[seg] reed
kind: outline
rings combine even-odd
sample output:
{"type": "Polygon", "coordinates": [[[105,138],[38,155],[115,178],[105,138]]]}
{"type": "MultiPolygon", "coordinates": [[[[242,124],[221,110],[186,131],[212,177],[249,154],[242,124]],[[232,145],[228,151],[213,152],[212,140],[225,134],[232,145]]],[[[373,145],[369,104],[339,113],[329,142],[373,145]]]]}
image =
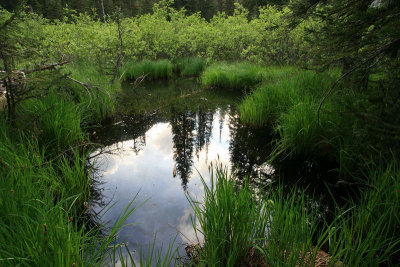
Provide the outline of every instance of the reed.
{"type": "MultiPolygon", "coordinates": [[[[86,135],[84,131],[89,119],[100,118],[96,108],[92,108],[92,104],[101,105],[94,98],[95,92],[90,93],[91,99],[85,88],[69,86],[65,79],[51,86],[49,94],[41,98],[35,98],[22,102],[18,107],[18,115],[13,125],[6,121],[4,117],[0,116],[0,209],[0,265],[5,266],[91,266],[105,264],[111,253],[110,247],[123,224],[124,220],[134,211],[133,205],[129,205],[107,236],[102,238],[101,228],[86,229],[88,205],[92,183],[90,172],[86,165],[86,135]]],[[[99,93],[97,100],[103,99],[99,93]]],[[[114,103],[109,101],[110,108],[114,103]]]]}
{"type": "Polygon", "coordinates": [[[195,263],[199,266],[241,266],[255,264],[277,266],[315,266],[317,261],[334,266],[342,264],[346,266],[376,266],[385,265],[394,266],[399,263],[396,257],[400,251],[400,231],[398,227],[400,220],[400,200],[398,192],[400,191],[400,176],[397,161],[392,161],[385,168],[383,164],[371,166],[367,175],[368,189],[363,192],[359,201],[352,201],[348,207],[335,207],[335,219],[330,222],[326,221],[312,196],[308,196],[294,185],[289,191],[281,186],[269,186],[260,190],[253,190],[246,181],[240,185],[236,181],[234,175],[228,175],[225,169],[217,168],[215,175],[211,173],[210,185],[202,178],[203,185],[205,189],[204,199],[200,201],[187,197],[196,215],[193,224],[198,234],[204,235],[204,244],[198,249],[199,257],[195,263]],[[196,229],[196,219],[201,227],[196,229]],[[322,246],[327,250],[328,254],[322,251],[322,246]]]}
{"type": "Polygon", "coordinates": [[[324,112],[321,112],[319,121],[318,122],[317,112],[319,103],[315,100],[307,100],[290,107],[287,111],[282,113],[278,119],[276,125],[275,130],[279,135],[279,140],[277,140],[277,145],[274,152],[275,156],[282,154],[289,156],[300,156],[306,158],[313,157],[324,157],[336,160],[338,148],[343,147],[338,130],[337,132],[338,127],[347,127],[345,120],[338,112],[329,112],[333,109],[332,105],[326,107],[324,112]]]}
{"type": "Polygon", "coordinates": [[[88,85],[88,89],[70,80],[66,80],[60,89],[69,94],[71,98],[70,100],[76,103],[79,103],[84,112],[84,120],[88,123],[97,123],[107,119],[113,116],[115,112],[116,102],[116,96],[120,88],[120,84],[118,80],[112,85],[110,81],[111,77],[102,73],[103,70],[99,69],[95,63],[79,59],[66,66],[64,72],[73,78],[88,85]]]}
{"type": "MultiPolygon", "coordinates": [[[[306,259],[310,263],[314,260],[318,246],[313,246],[313,237],[317,231],[317,210],[306,203],[307,199],[304,193],[297,194],[295,190],[285,195],[282,187],[275,189],[271,187],[266,189],[262,195],[256,195],[249,185],[248,180],[240,186],[235,182],[234,175],[230,175],[223,169],[217,167],[215,175],[211,172],[211,184],[209,185],[202,179],[205,192],[202,203],[188,197],[200,226],[198,230],[204,237],[204,243],[200,251],[200,259],[198,263],[201,266],[243,266],[257,263],[278,266],[292,266],[305,264],[306,259]]],[[[318,244],[323,244],[324,236],[318,240],[318,244]]]]}
{"type": "MultiPolygon", "coordinates": [[[[188,198],[201,228],[200,232],[204,235],[204,245],[201,254],[201,265],[213,264],[217,266],[233,266],[246,258],[248,250],[257,243],[262,244],[265,240],[263,241],[268,221],[268,211],[263,203],[254,199],[247,182],[242,189],[237,190],[233,178],[229,176],[225,170],[217,169],[215,177],[211,173],[211,184],[209,187],[203,179],[202,180],[205,191],[204,200],[204,204],[200,204],[193,199],[188,198]]],[[[197,227],[194,222],[193,227],[197,227]]]]}
{"type": "Polygon", "coordinates": [[[400,180],[398,160],[396,159],[388,163],[374,164],[368,167],[367,180],[363,182],[366,184],[367,188],[361,196],[360,201],[354,201],[350,204],[350,208],[346,210],[339,210],[329,232],[329,251],[331,255],[337,259],[341,259],[347,266],[395,266],[399,263],[397,255],[400,251],[400,231],[398,226],[400,225],[400,200],[399,196],[400,186],[400,180]]]}
{"type": "Polygon", "coordinates": [[[126,64],[122,69],[120,73],[121,80],[135,80],[140,77],[144,77],[149,80],[168,79],[172,78],[173,74],[173,64],[168,60],[161,60],[155,61],[146,60],[139,62],[131,61],[126,64]]]}
{"type": "Polygon", "coordinates": [[[175,72],[179,73],[181,76],[186,77],[195,77],[200,76],[200,75],[204,70],[206,66],[206,61],[204,58],[196,57],[190,57],[188,58],[184,58],[177,60],[176,64],[174,66],[175,72]]]}
{"type": "Polygon", "coordinates": [[[269,125],[274,124],[281,114],[286,112],[291,107],[303,102],[312,102],[313,100],[320,99],[329,87],[333,79],[330,74],[318,74],[312,71],[304,71],[288,69],[286,74],[280,74],[279,79],[273,79],[273,81],[261,86],[245,97],[239,108],[242,121],[248,123],[255,125],[269,125]]]}
{"type": "Polygon", "coordinates": [[[83,110],[77,105],[70,101],[66,100],[59,96],[55,95],[51,95],[41,99],[33,99],[25,102],[21,108],[20,113],[25,119],[29,121],[29,125],[24,125],[23,128],[37,136],[40,146],[46,147],[49,150],[46,152],[53,152],[56,154],[66,150],[84,140],[85,135],[81,127],[83,114],[83,110]]]}
{"type": "MultiPolygon", "coordinates": [[[[82,170],[66,164],[59,166],[50,163],[45,156],[45,151],[41,149],[37,140],[21,136],[10,137],[10,133],[6,133],[3,128],[1,132],[1,144],[0,153],[2,163],[0,169],[1,198],[0,235],[2,241],[0,245],[2,266],[39,266],[44,263],[49,266],[70,266],[74,263],[81,262],[80,250],[83,233],[78,227],[80,216],[77,212],[77,204],[83,202],[88,191],[83,192],[83,187],[76,196],[76,191],[67,188],[66,180],[72,180],[78,185],[87,183],[86,177],[82,170]],[[63,175],[74,175],[67,178],[63,175]]],[[[63,159],[57,162],[65,162],[63,159]]]]}
{"type": "Polygon", "coordinates": [[[242,90],[246,90],[261,82],[263,77],[263,68],[258,66],[245,63],[236,63],[232,64],[224,63],[217,63],[207,67],[201,76],[201,82],[204,87],[214,87],[228,89],[242,90]]]}

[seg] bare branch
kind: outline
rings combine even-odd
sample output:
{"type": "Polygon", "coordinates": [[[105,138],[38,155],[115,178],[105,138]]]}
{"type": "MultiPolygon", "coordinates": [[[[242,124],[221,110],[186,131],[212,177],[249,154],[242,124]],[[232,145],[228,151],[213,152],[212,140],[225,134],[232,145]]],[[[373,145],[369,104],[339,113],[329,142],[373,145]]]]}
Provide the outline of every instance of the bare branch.
{"type": "Polygon", "coordinates": [[[134,90],[145,80],[148,75],[149,74],[144,74],[140,76],[135,80],[134,84],[133,82],[133,86],[134,86],[132,90],[134,90]]]}
{"type": "Polygon", "coordinates": [[[89,102],[88,107],[89,107],[92,101],[92,97],[90,92],[90,88],[88,87],[91,87],[87,84],[79,81],[69,76],[67,76],[68,79],[74,82],[79,84],[80,85],[85,88],[89,96],[89,102]]]}
{"type": "Polygon", "coordinates": [[[57,66],[61,66],[66,64],[71,63],[71,60],[66,60],[68,61],[61,62],[50,64],[51,65],[40,66],[34,69],[30,70],[23,71],[27,74],[36,72],[40,71],[51,70],[55,69],[57,66]]]}

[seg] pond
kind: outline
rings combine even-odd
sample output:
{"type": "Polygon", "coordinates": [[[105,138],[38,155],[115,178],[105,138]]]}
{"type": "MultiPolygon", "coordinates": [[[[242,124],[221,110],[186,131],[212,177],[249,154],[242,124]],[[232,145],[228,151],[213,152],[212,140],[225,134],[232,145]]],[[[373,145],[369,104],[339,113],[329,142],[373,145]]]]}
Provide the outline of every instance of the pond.
{"type": "Polygon", "coordinates": [[[175,246],[184,256],[184,244],[201,242],[201,236],[196,236],[192,226],[191,216],[194,215],[186,196],[201,200],[203,193],[203,187],[200,176],[208,183],[210,179],[209,171],[210,164],[220,164],[231,170],[236,170],[240,178],[249,175],[254,177],[272,172],[273,168],[265,163],[271,151],[270,145],[266,138],[267,129],[253,129],[240,123],[236,105],[240,101],[241,94],[208,90],[202,90],[194,80],[177,80],[179,81],[147,83],[136,88],[130,84],[125,85],[119,101],[119,109],[124,111],[120,121],[99,130],[92,137],[104,146],[92,154],[91,164],[95,167],[95,180],[99,182],[96,188],[99,196],[92,206],[93,211],[99,215],[100,223],[111,226],[121,212],[136,195],[135,205],[142,204],[125,223],[130,224],[121,231],[118,242],[125,241],[131,251],[137,251],[141,246],[145,256],[149,244],[155,240],[155,250],[164,247],[164,253],[172,239],[176,238],[175,246]]]}

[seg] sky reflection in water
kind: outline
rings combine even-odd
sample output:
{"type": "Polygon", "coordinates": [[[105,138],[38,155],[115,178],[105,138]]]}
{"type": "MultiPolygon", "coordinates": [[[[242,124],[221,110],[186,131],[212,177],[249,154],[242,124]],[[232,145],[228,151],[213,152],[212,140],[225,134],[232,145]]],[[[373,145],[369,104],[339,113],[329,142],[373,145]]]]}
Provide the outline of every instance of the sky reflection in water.
{"type": "MultiPolygon", "coordinates": [[[[107,213],[103,214],[102,221],[111,225],[121,212],[137,193],[136,204],[143,203],[126,222],[129,226],[125,227],[120,234],[120,241],[126,240],[131,251],[137,250],[137,245],[147,247],[157,233],[157,245],[167,247],[170,240],[177,236],[176,245],[198,242],[191,221],[192,210],[185,196],[185,192],[200,200],[203,195],[203,188],[200,178],[200,174],[209,183],[209,164],[218,162],[225,166],[231,166],[230,146],[232,146],[230,121],[234,118],[229,113],[219,110],[203,112],[176,112],[171,117],[170,122],[155,123],[144,135],[135,139],[116,143],[104,149],[117,150],[116,154],[103,154],[97,157],[95,165],[102,176],[101,180],[103,183],[99,186],[104,202],[116,203],[107,213]],[[138,147],[137,142],[145,143],[138,147]]],[[[93,207],[98,213],[103,207],[98,205],[93,207]]],[[[181,255],[184,246],[180,246],[181,255]]]]}
{"type": "MultiPolygon", "coordinates": [[[[191,197],[201,200],[203,196],[203,188],[200,178],[200,174],[208,184],[210,180],[209,168],[210,162],[221,164],[229,169],[235,168],[239,177],[249,174],[254,176],[259,170],[259,166],[265,162],[270,151],[265,129],[253,129],[241,124],[235,106],[241,96],[231,92],[212,90],[200,90],[195,80],[178,80],[173,82],[148,84],[133,90],[129,83],[124,90],[120,109],[136,115],[134,108],[138,109],[138,115],[123,116],[121,121],[98,132],[94,138],[105,146],[101,151],[116,151],[112,154],[101,154],[91,160],[97,170],[94,177],[101,182],[97,186],[92,208],[103,216],[100,223],[111,226],[130,201],[138,194],[135,202],[136,206],[144,202],[125,223],[130,225],[122,229],[118,242],[126,241],[131,252],[137,251],[139,245],[146,253],[149,243],[153,243],[156,234],[156,249],[163,245],[165,251],[171,240],[176,237],[175,247],[179,247],[180,255],[184,255],[184,244],[198,243],[191,221],[192,210],[184,192],[189,193],[191,197]]],[[[137,252],[134,259],[138,259],[137,252]]]]}

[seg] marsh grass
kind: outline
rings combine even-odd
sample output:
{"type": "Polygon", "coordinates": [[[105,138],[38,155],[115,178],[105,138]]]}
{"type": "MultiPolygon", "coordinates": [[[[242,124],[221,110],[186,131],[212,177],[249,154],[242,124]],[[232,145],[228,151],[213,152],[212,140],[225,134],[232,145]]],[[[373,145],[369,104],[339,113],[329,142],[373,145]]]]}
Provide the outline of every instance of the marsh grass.
{"type": "Polygon", "coordinates": [[[86,123],[94,123],[108,119],[114,115],[116,103],[116,95],[119,91],[121,85],[118,80],[112,85],[110,81],[112,77],[104,74],[95,63],[79,59],[66,66],[64,72],[73,78],[88,85],[89,89],[85,88],[82,86],[69,80],[65,80],[61,89],[69,94],[73,102],[78,103],[84,111],[84,119],[86,123]]]}
{"type": "Polygon", "coordinates": [[[0,130],[0,177],[0,209],[0,265],[5,266],[101,266],[110,262],[113,256],[113,251],[121,245],[114,242],[125,221],[137,208],[134,204],[135,197],[119,216],[107,235],[102,235],[102,227],[89,228],[85,227],[91,184],[90,174],[87,173],[85,156],[77,150],[57,158],[48,158],[49,153],[42,148],[36,138],[15,131],[2,122],[0,130]]]}
{"type": "Polygon", "coordinates": [[[131,266],[150,267],[154,266],[158,267],[177,266],[181,266],[182,262],[180,256],[178,252],[178,248],[173,249],[174,245],[176,242],[176,237],[169,242],[166,252],[162,247],[157,249],[155,248],[156,240],[156,234],[153,240],[148,246],[146,251],[143,250],[143,248],[139,248],[137,252],[138,257],[135,257],[135,254],[131,252],[127,246],[121,247],[114,251],[114,258],[112,262],[115,263],[119,261],[121,266],[131,266]]]}
{"type": "MultiPolygon", "coordinates": [[[[314,261],[317,250],[327,237],[323,235],[314,243],[313,238],[317,231],[317,210],[312,208],[308,204],[305,194],[294,191],[289,194],[284,194],[281,187],[277,189],[270,188],[258,197],[250,187],[247,180],[241,187],[235,181],[234,176],[229,175],[225,170],[217,168],[215,175],[211,173],[210,186],[202,179],[205,190],[204,199],[200,202],[188,197],[200,227],[197,231],[204,236],[204,243],[200,253],[199,266],[231,266],[246,265],[265,262],[277,266],[304,266],[306,259],[310,264],[314,261]]],[[[194,221],[193,227],[197,227],[194,221]]]]}
{"type": "MultiPolygon", "coordinates": [[[[83,191],[88,185],[87,177],[82,168],[65,164],[60,165],[48,163],[45,157],[45,151],[39,148],[38,142],[34,139],[21,136],[12,139],[20,139],[25,142],[16,144],[2,129],[0,151],[2,163],[0,168],[1,198],[0,234],[2,242],[0,246],[2,266],[38,266],[44,263],[48,266],[72,265],[81,261],[80,250],[83,232],[78,229],[77,205],[84,202],[87,191],[83,191]],[[69,188],[69,180],[73,180],[74,188],[69,188]],[[74,191],[79,185],[84,187],[74,191]]],[[[57,163],[66,163],[61,158],[57,163]]]]}
{"type": "Polygon", "coordinates": [[[200,76],[200,75],[204,70],[206,66],[206,61],[204,58],[196,57],[188,57],[190,58],[186,58],[178,59],[174,66],[174,70],[179,74],[184,77],[195,77],[200,76]]]}
{"type": "Polygon", "coordinates": [[[329,230],[329,251],[331,255],[337,259],[341,258],[343,262],[349,266],[394,266],[398,265],[399,261],[397,256],[400,251],[400,199],[399,195],[400,189],[400,175],[398,161],[395,160],[386,164],[385,162],[378,165],[371,165],[366,176],[369,179],[364,182],[368,185],[364,191],[359,202],[352,202],[349,209],[338,211],[334,222],[329,230]]]}
{"type": "Polygon", "coordinates": [[[315,266],[316,261],[324,261],[332,266],[343,264],[347,266],[366,266],[395,265],[399,263],[396,257],[400,251],[399,218],[400,196],[400,179],[398,163],[394,161],[386,167],[382,165],[371,166],[368,175],[368,186],[361,196],[360,201],[351,201],[347,207],[335,206],[335,219],[329,223],[322,217],[315,199],[298,190],[295,186],[289,191],[281,186],[269,186],[262,189],[260,196],[245,182],[240,185],[236,182],[234,175],[229,175],[225,170],[218,168],[211,175],[210,185],[202,178],[204,189],[204,198],[200,201],[187,197],[196,215],[192,225],[204,238],[204,243],[199,251],[199,258],[195,264],[202,266],[241,266],[255,264],[277,266],[315,266]],[[329,252],[329,256],[320,256],[322,246],[329,252]],[[196,229],[196,219],[201,227],[196,229]]]}
{"type": "Polygon", "coordinates": [[[142,76],[149,80],[168,79],[172,78],[173,74],[173,64],[169,60],[163,59],[165,60],[152,61],[148,60],[140,61],[141,62],[130,61],[124,65],[119,74],[122,80],[135,80],[142,76]]]}
{"type": "Polygon", "coordinates": [[[29,121],[30,131],[37,136],[40,146],[46,147],[49,150],[46,152],[51,152],[55,153],[63,151],[83,141],[85,137],[85,135],[81,127],[83,115],[83,110],[77,105],[71,101],[66,100],[59,96],[55,95],[51,95],[40,99],[34,99],[24,102],[19,113],[29,121]]]}
{"type": "Polygon", "coordinates": [[[277,140],[277,145],[274,152],[275,157],[281,154],[288,156],[301,156],[305,158],[313,157],[324,157],[333,160],[337,160],[338,147],[342,147],[341,139],[337,130],[339,126],[346,127],[346,118],[338,112],[330,111],[333,109],[332,105],[327,105],[324,112],[320,113],[320,121],[318,121],[317,114],[319,103],[315,100],[309,101],[305,100],[288,108],[286,112],[281,113],[276,123],[275,131],[279,134],[279,140],[277,140]]]}
{"type": "MultiPolygon", "coordinates": [[[[18,107],[18,116],[14,125],[8,123],[2,115],[0,119],[0,237],[0,266],[92,266],[104,264],[112,254],[112,245],[127,216],[131,215],[135,208],[132,204],[128,205],[106,237],[101,235],[102,229],[97,227],[90,229],[86,227],[88,206],[92,183],[90,172],[86,165],[86,133],[88,120],[99,120],[114,110],[114,101],[110,94],[115,94],[115,90],[109,92],[98,90],[87,92],[85,88],[71,84],[64,79],[51,86],[48,95],[22,102],[18,107]]],[[[106,81],[100,75],[93,79],[106,81]]],[[[83,79],[84,73],[91,73],[94,69],[81,73],[83,79]]],[[[80,74],[75,68],[71,73],[80,74]]],[[[83,82],[87,83],[92,79],[87,78],[83,82]]],[[[83,68],[84,64],[77,67],[83,68]]]]}
{"type": "MultiPolygon", "coordinates": [[[[100,266],[120,262],[123,266],[134,263],[134,257],[123,245],[116,242],[118,233],[137,207],[131,202],[120,215],[107,235],[102,235],[102,228],[85,229],[85,219],[91,186],[90,169],[85,168],[86,154],[85,149],[75,148],[85,142],[88,121],[104,118],[113,112],[115,103],[113,96],[117,91],[116,87],[106,87],[109,91],[97,90],[87,93],[85,88],[73,85],[67,90],[62,85],[52,89],[51,94],[41,99],[32,99],[21,104],[17,127],[13,127],[0,117],[0,237],[0,266],[100,266]]],[[[197,229],[193,220],[193,226],[199,234],[203,234],[205,241],[197,264],[201,266],[235,266],[252,262],[265,262],[274,266],[298,266],[313,265],[320,247],[328,247],[332,264],[341,261],[347,266],[361,266],[398,265],[397,256],[400,250],[400,193],[400,180],[398,160],[394,158],[393,162],[369,166],[365,181],[358,181],[367,184],[359,200],[353,200],[346,208],[336,208],[334,221],[319,224],[319,215],[303,192],[294,189],[288,193],[281,188],[263,188],[263,195],[256,196],[246,180],[242,186],[235,182],[235,177],[221,168],[211,175],[211,185],[202,180],[205,190],[204,203],[187,197],[202,228],[197,229]]],[[[271,69],[269,74],[265,72],[261,75],[266,83],[246,98],[244,104],[249,115],[248,123],[262,124],[273,121],[275,128],[281,137],[277,148],[285,154],[310,154],[337,143],[344,155],[351,153],[351,149],[346,150],[351,141],[344,137],[337,137],[333,128],[347,119],[335,113],[322,113],[320,123],[316,123],[315,108],[329,81],[324,80],[327,76],[310,72],[301,73],[294,69],[287,72],[271,69]],[[259,110],[250,108],[258,103],[259,110]]],[[[168,246],[166,255],[156,250],[154,241],[149,245],[147,253],[139,252],[139,266],[159,266],[180,265],[179,256],[172,250],[174,239],[168,246]]],[[[70,73],[78,79],[95,84],[106,82],[104,77],[85,79],[83,63],[70,73]]],[[[327,103],[326,110],[337,110],[333,103],[327,103]]],[[[87,68],[90,73],[98,70],[87,68]]]]}
{"type": "MultiPolygon", "coordinates": [[[[255,200],[247,182],[242,189],[237,190],[234,182],[225,170],[217,169],[215,177],[211,173],[211,184],[209,187],[203,179],[202,180],[205,192],[204,199],[204,204],[200,204],[195,200],[188,197],[190,203],[201,228],[200,232],[205,236],[204,245],[201,255],[201,265],[214,264],[217,266],[233,266],[246,258],[249,249],[257,242],[262,246],[268,221],[268,215],[266,207],[262,202],[255,200]]],[[[192,227],[197,228],[194,222],[192,227]]]]}
{"type": "Polygon", "coordinates": [[[286,74],[279,72],[276,74],[270,74],[269,78],[279,74],[278,79],[272,79],[273,82],[269,82],[261,86],[245,97],[240,107],[241,121],[255,125],[267,125],[275,122],[279,117],[283,113],[293,106],[304,102],[308,103],[319,100],[329,87],[333,79],[329,73],[319,74],[312,71],[296,70],[288,67],[286,74]]]}
{"type": "Polygon", "coordinates": [[[351,165],[353,153],[350,140],[343,132],[352,132],[349,123],[352,119],[335,100],[337,95],[331,96],[320,112],[319,119],[317,114],[320,102],[332,83],[338,75],[338,71],[334,69],[321,73],[291,68],[283,68],[283,70],[271,72],[270,77],[280,77],[271,79],[256,89],[250,94],[246,95],[239,107],[241,121],[256,126],[271,126],[277,134],[276,145],[272,156],[272,160],[299,156],[304,158],[321,157],[327,158],[333,162],[342,162],[347,166],[351,165]]]}
{"type": "Polygon", "coordinates": [[[215,63],[205,69],[201,76],[201,82],[204,87],[214,87],[227,89],[246,90],[261,82],[263,78],[263,68],[259,66],[254,65],[247,63],[234,63],[230,64],[226,63],[215,63]]]}

